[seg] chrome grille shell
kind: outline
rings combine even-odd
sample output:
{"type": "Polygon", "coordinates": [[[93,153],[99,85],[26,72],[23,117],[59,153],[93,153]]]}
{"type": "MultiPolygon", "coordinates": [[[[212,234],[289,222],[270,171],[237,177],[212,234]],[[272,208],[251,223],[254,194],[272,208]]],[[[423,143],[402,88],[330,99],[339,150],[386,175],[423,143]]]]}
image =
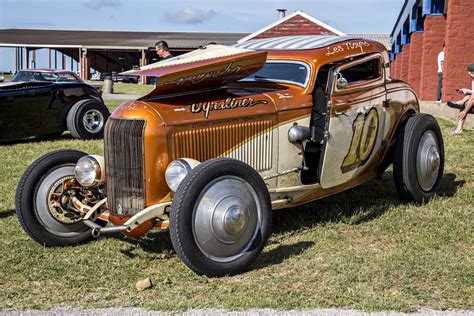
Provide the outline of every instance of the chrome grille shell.
{"type": "Polygon", "coordinates": [[[108,206],[111,213],[122,215],[134,215],[145,208],[145,194],[144,141],[144,134],[146,121],[141,119],[119,119],[109,118],[104,131],[105,161],[107,180],[107,190],[108,206]]]}

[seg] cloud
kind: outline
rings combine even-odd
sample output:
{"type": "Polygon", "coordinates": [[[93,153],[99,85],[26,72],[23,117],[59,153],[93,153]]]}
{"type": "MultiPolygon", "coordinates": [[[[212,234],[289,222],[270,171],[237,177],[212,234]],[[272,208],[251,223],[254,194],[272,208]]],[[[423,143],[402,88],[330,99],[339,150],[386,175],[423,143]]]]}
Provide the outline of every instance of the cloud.
{"type": "Polygon", "coordinates": [[[87,0],[84,4],[85,7],[92,10],[96,10],[101,9],[107,7],[113,8],[117,8],[121,6],[121,0],[87,0]]]}
{"type": "Polygon", "coordinates": [[[169,22],[179,24],[199,24],[204,22],[210,19],[218,13],[212,9],[207,11],[191,7],[187,7],[180,10],[173,13],[166,14],[166,18],[169,22]]]}

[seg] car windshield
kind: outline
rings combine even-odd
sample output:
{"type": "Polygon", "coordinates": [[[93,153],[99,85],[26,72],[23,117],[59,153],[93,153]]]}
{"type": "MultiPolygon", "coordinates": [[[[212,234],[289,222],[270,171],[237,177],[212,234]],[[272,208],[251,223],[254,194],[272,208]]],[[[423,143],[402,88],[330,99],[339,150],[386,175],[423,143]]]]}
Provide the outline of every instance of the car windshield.
{"type": "Polygon", "coordinates": [[[253,74],[241,80],[242,81],[271,81],[287,83],[294,84],[301,86],[306,86],[309,76],[309,67],[305,63],[293,61],[268,61],[260,70],[253,74]]]}
{"type": "Polygon", "coordinates": [[[74,76],[74,74],[66,72],[62,73],[58,73],[39,71],[20,71],[13,79],[12,81],[40,81],[55,82],[60,81],[75,82],[79,82],[78,78],[74,76]]]}
{"type": "Polygon", "coordinates": [[[42,73],[43,77],[48,81],[71,81],[76,82],[78,81],[76,77],[69,73],[42,73]]]}

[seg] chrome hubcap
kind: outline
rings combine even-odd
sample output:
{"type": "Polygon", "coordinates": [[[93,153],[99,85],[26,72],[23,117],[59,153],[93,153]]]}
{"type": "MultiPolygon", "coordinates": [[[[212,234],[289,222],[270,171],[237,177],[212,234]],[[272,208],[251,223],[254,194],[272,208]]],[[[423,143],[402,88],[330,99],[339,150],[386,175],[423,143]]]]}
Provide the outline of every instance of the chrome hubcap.
{"type": "Polygon", "coordinates": [[[96,132],[100,131],[104,124],[104,117],[100,111],[93,109],[92,110],[88,110],[85,114],[83,118],[83,123],[86,130],[92,133],[96,133],[96,132]]]}
{"type": "Polygon", "coordinates": [[[224,221],[223,225],[226,232],[232,235],[236,235],[243,231],[246,221],[246,219],[244,211],[242,210],[240,206],[236,205],[229,207],[224,216],[224,221]]]}
{"type": "Polygon", "coordinates": [[[207,185],[197,199],[193,213],[193,235],[197,245],[204,255],[215,261],[222,262],[229,262],[234,260],[241,256],[250,248],[260,229],[261,223],[261,211],[256,192],[247,182],[240,178],[232,176],[225,176],[216,179],[207,185]]]}
{"type": "Polygon", "coordinates": [[[437,139],[435,135],[432,131],[426,131],[421,138],[419,144],[417,152],[417,162],[416,162],[418,182],[423,190],[428,191],[432,189],[436,182],[438,178],[439,170],[441,159],[438,146],[437,139]]]}

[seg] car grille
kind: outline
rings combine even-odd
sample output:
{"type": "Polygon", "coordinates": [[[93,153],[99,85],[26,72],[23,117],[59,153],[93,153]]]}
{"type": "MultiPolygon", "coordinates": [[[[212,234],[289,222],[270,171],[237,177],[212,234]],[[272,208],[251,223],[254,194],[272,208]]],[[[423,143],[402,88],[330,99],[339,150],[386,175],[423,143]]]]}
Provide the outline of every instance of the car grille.
{"type": "Polygon", "coordinates": [[[107,191],[108,205],[110,212],[123,215],[132,215],[137,213],[145,208],[145,185],[144,162],[144,147],[143,140],[144,136],[145,120],[114,119],[110,118],[107,122],[104,134],[105,152],[105,159],[107,179],[107,191]]]}
{"type": "Polygon", "coordinates": [[[248,164],[258,171],[264,171],[272,168],[272,151],[273,133],[272,129],[273,123],[271,120],[254,121],[254,122],[230,124],[223,126],[219,126],[202,128],[177,132],[171,135],[171,160],[185,157],[195,159],[202,162],[217,157],[227,157],[236,159],[244,162],[248,164]]]}

